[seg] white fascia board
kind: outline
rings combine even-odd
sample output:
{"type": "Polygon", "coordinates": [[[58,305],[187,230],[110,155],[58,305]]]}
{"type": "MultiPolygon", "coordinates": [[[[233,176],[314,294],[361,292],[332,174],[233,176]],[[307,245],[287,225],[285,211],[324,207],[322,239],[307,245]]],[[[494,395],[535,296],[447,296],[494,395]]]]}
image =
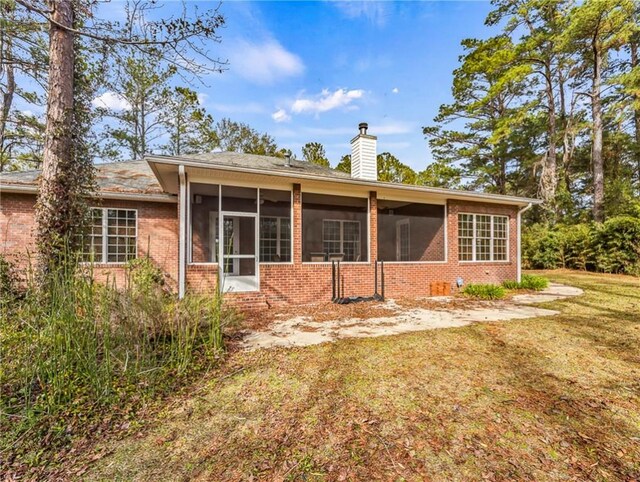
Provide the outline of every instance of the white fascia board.
{"type": "MultiPolygon", "coordinates": [[[[379,181],[372,181],[353,178],[311,175],[297,172],[275,171],[263,169],[238,167],[219,164],[212,164],[205,161],[190,160],[168,157],[159,158],[152,156],[147,157],[150,166],[154,163],[190,167],[203,168],[224,171],[232,171],[240,173],[249,173],[288,178],[298,182],[306,180],[315,181],[326,181],[341,184],[367,186],[373,191],[381,188],[431,194],[442,196],[448,199],[505,204],[524,206],[530,204],[541,204],[542,200],[505,195],[499,195],[458,190],[420,186],[379,181]]],[[[163,180],[159,179],[161,185],[163,180]]]]}
{"type": "MultiPolygon", "coordinates": [[[[98,199],[129,200],[147,202],[177,203],[177,199],[175,196],[168,194],[156,194],[132,193],[109,191],[99,191],[91,197],[98,199]]],[[[39,193],[37,187],[30,185],[2,185],[0,188],[0,194],[5,193],[31,194],[36,195],[39,193]]]]}

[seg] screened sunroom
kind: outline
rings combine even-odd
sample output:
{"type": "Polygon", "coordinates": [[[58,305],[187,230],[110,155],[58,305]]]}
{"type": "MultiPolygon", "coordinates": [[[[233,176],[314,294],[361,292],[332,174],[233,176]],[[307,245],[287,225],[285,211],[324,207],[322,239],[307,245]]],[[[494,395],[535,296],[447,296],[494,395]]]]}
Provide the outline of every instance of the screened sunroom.
{"type": "Polygon", "coordinates": [[[364,198],[335,195],[308,193],[302,193],[302,261],[315,263],[336,261],[351,262],[369,262],[369,250],[368,246],[369,234],[368,198],[364,198]]]}
{"type": "Polygon", "coordinates": [[[379,260],[389,262],[444,262],[446,258],[446,234],[445,221],[446,213],[444,205],[413,202],[385,200],[378,200],[377,220],[378,250],[377,256],[379,260]]]}
{"type": "Polygon", "coordinates": [[[234,290],[256,290],[259,286],[259,263],[290,263],[292,255],[291,217],[291,191],[211,184],[190,183],[190,244],[189,259],[191,264],[218,264],[221,260],[223,268],[221,272],[225,289],[234,290]]]}

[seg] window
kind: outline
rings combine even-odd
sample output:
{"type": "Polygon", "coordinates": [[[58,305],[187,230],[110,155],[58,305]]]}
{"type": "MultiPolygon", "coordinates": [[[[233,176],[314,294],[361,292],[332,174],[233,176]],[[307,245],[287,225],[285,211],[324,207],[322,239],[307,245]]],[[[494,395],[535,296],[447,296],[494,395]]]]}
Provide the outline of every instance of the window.
{"type": "Polygon", "coordinates": [[[367,262],[368,258],[369,242],[368,235],[369,205],[368,198],[312,193],[304,192],[302,196],[302,262],[329,262],[334,261],[367,262]]]}
{"type": "Polygon", "coordinates": [[[360,249],[360,225],[359,221],[340,220],[323,220],[323,245],[324,251],[327,255],[338,254],[344,254],[343,261],[360,261],[361,256],[360,249]]]}
{"type": "Polygon", "coordinates": [[[439,205],[380,199],[378,203],[377,225],[378,251],[378,259],[387,262],[445,262],[445,205],[439,205]]]}
{"type": "Polygon", "coordinates": [[[504,216],[472,214],[459,214],[458,221],[458,235],[459,257],[459,261],[508,261],[508,217],[504,216]]]}
{"type": "Polygon", "coordinates": [[[280,217],[269,217],[263,216],[260,220],[260,262],[289,262],[291,259],[291,241],[290,218],[280,217]]]}
{"type": "Polygon", "coordinates": [[[82,257],[84,261],[92,261],[98,263],[123,263],[137,256],[137,213],[134,209],[93,208],[91,212],[91,219],[87,234],[83,237],[83,250],[82,257]]]}

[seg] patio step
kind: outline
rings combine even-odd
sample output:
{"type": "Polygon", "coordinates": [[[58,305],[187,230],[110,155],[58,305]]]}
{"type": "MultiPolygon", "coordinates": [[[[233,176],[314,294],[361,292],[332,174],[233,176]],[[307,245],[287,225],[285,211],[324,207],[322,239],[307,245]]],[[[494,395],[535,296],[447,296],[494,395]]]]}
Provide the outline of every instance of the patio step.
{"type": "Polygon", "coordinates": [[[225,293],[224,298],[225,304],[235,307],[240,311],[252,311],[266,309],[270,307],[264,294],[256,293],[225,293]]]}

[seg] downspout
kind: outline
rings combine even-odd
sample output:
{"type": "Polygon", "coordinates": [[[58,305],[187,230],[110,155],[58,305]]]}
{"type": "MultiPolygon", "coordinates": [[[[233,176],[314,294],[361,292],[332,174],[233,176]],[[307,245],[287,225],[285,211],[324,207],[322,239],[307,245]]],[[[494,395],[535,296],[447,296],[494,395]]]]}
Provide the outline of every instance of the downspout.
{"type": "Polygon", "coordinates": [[[517,281],[521,282],[522,273],[521,260],[521,250],[522,252],[521,243],[521,220],[522,214],[528,210],[532,207],[532,203],[529,203],[528,205],[521,209],[517,213],[517,281]]]}
{"type": "Polygon", "coordinates": [[[184,165],[179,165],[178,176],[179,174],[179,254],[178,293],[180,300],[185,296],[186,286],[186,219],[187,201],[186,196],[187,192],[186,175],[184,165]]]}

